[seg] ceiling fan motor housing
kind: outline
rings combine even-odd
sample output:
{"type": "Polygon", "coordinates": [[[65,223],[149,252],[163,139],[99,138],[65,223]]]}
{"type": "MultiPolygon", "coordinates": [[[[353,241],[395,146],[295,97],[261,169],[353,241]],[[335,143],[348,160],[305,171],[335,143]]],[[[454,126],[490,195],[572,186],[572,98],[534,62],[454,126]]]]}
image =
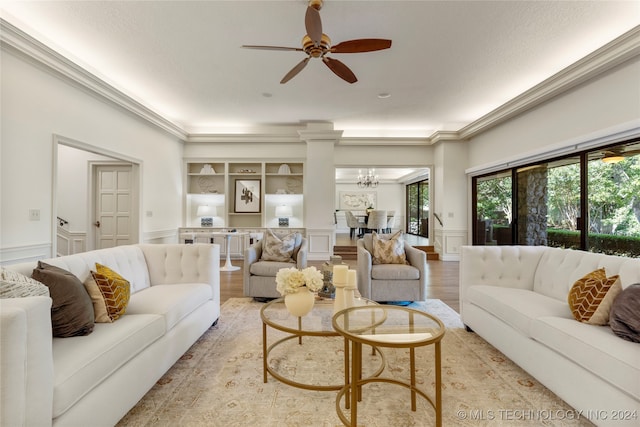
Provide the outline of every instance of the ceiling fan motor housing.
{"type": "Polygon", "coordinates": [[[309,55],[315,58],[321,57],[323,55],[328,52],[331,46],[331,40],[327,35],[323,33],[322,36],[321,41],[319,46],[316,46],[315,44],[308,35],[305,35],[302,40],[303,51],[309,55]]]}

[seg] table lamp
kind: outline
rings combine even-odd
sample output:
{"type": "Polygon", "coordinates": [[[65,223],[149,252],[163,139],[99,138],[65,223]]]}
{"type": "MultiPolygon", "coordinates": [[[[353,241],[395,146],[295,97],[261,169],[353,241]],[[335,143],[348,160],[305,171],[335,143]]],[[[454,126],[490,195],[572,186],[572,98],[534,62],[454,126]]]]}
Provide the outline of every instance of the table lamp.
{"type": "Polygon", "coordinates": [[[197,216],[201,218],[201,227],[212,227],[213,223],[213,216],[217,216],[217,210],[215,206],[203,205],[199,205],[197,209],[196,217],[197,216]]]}
{"type": "Polygon", "coordinates": [[[285,205],[280,205],[275,208],[275,216],[278,217],[278,225],[281,227],[289,227],[289,218],[293,215],[291,206],[285,205]]]}

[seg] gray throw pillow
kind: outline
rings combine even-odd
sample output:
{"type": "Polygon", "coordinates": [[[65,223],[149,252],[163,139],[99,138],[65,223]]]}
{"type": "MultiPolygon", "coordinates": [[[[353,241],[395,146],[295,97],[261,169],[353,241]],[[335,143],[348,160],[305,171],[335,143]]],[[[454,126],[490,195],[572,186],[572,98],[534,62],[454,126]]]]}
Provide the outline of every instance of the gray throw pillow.
{"type": "Polygon", "coordinates": [[[52,300],[51,317],[54,337],[67,337],[87,335],[93,331],[94,325],[94,311],[92,302],[82,282],[71,273],[65,270],[39,261],[37,268],[33,270],[32,278],[45,284],[49,289],[52,300]]]}
{"type": "Polygon", "coordinates": [[[263,242],[261,259],[265,261],[293,262],[293,254],[296,246],[296,242],[300,240],[296,235],[300,233],[293,233],[280,238],[274,234],[272,230],[267,229],[264,235],[263,242]]]}
{"type": "Polygon", "coordinates": [[[615,299],[610,310],[609,324],[613,332],[618,336],[628,341],[640,343],[640,284],[632,284],[625,288],[615,299]]]}

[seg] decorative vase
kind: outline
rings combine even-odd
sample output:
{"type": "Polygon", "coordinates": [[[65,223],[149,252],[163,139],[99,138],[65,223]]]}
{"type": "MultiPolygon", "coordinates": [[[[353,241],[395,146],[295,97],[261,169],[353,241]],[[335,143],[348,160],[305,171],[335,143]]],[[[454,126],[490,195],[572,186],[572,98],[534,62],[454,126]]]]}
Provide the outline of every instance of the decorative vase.
{"type": "Polygon", "coordinates": [[[285,295],[284,300],[285,305],[290,314],[297,317],[302,317],[309,313],[313,308],[315,300],[315,295],[310,290],[305,287],[302,287],[295,293],[285,295]]]}

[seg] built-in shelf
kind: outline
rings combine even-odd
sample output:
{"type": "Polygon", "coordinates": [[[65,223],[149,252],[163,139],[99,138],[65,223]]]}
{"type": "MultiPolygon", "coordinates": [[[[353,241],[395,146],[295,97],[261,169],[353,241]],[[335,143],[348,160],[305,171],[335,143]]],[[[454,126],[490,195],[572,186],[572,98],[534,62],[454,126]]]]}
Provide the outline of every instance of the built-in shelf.
{"type": "MultiPolygon", "coordinates": [[[[217,227],[242,228],[249,227],[274,228],[280,225],[275,213],[276,206],[285,205],[291,206],[293,214],[289,221],[291,227],[303,228],[303,207],[304,163],[300,161],[266,162],[258,161],[232,161],[216,159],[185,159],[185,207],[184,211],[186,227],[199,227],[201,223],[200,218],[196,215],[198,206],[203,205],[215,206],[217,214],[212,220],[212,226],[217,227]],[[235,202],[240,203],[240,197],[236,202],[236,192],[248,188],[247,185],[254,185],[252,193],[260,193],[255,208],[258,212],[239,212],[235,202]]],[[[250,209],[254,207],[239,207],[250,209]]],[[[256,204],[254,198],[251,203],[256,204]]]]}

